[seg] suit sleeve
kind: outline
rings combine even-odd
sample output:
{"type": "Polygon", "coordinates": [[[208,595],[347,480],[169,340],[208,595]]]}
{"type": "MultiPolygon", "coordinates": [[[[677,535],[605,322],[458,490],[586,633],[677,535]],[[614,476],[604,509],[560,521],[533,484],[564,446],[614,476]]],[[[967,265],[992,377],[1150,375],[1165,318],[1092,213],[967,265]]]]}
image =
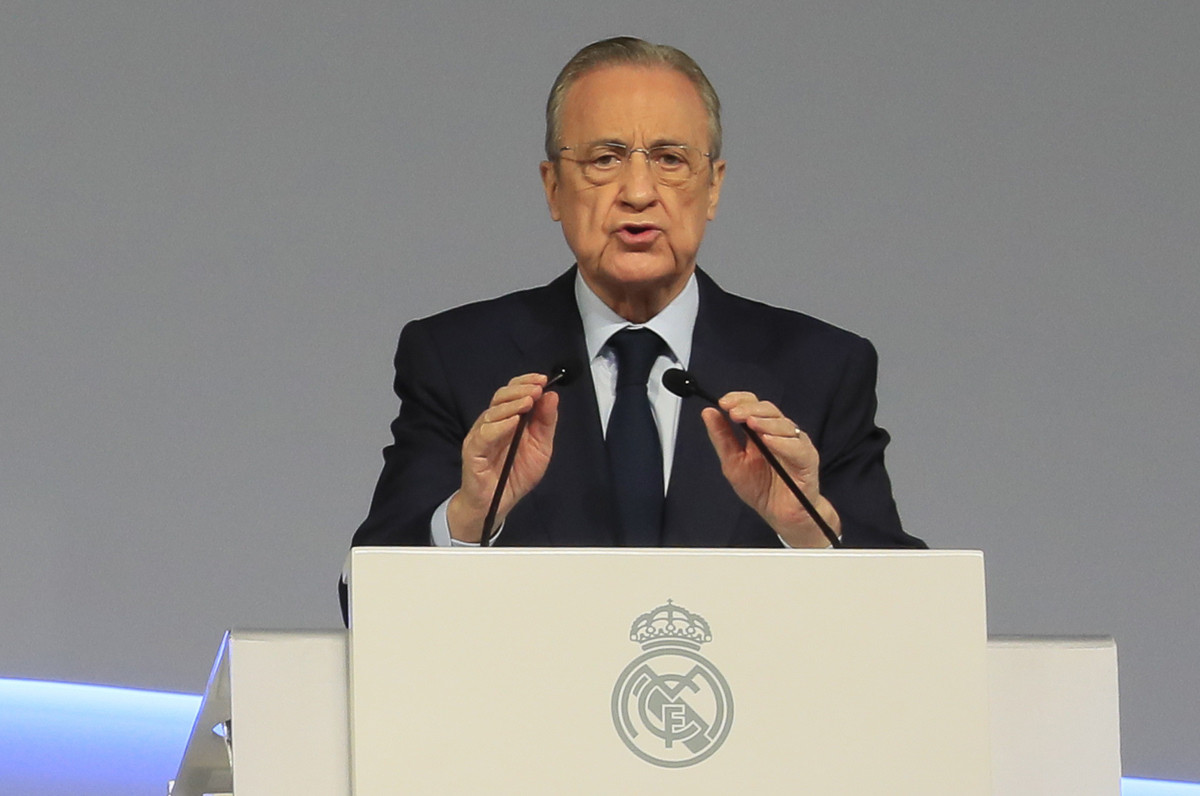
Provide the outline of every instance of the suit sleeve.
{"type": "Polygon", "coordinates": [[[828,421],[823,432],[821,448],[821,491],[837,510],[842,522],[842,536],[845,546],[861,548],[925,548],[925,543],[903,531],[884,462],[884,450],[890,440],[888,433],[876,425],[876,386],[878,359],[873,344],[858,337],[848,356],[841,380],[834,394],[828,421]]]}
{"type": "Polygon", "coordinates": [[[393,442],[383,450],[384,466],[373,496],[368,516],[354,536],[352,546],[430,545],[430,521],[436,508],[459,487],[461,480],[461,446],[469,427],[448,378],[441,350],[421,322],[407,324],[401,334],[395,359],[395,391],[401,402],[398,416],[391,426],[393,442]]]}

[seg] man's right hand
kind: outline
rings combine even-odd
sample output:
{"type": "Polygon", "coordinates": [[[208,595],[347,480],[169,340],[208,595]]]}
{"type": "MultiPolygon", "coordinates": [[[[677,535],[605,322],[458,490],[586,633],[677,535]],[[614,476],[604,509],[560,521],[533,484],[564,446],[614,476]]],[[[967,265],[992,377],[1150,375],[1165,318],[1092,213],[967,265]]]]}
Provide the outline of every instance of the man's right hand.
{"type": "Polygon", "coordinates": [[[481,540],[482,529],[510,443],[522,414],[532,412],[501,499],[495,523],[498,527],[517,502],[530,492],[542,478],[551,458],[554,434],[558,417],[558,393],[543,391],[548,377],[536,373],[517,376],[493,395],[490,405],[477,419],[464,440],[462,448],[462,484],[447,505],[447,519],[452,538],[464,542],[477,543],[481,540]]]}

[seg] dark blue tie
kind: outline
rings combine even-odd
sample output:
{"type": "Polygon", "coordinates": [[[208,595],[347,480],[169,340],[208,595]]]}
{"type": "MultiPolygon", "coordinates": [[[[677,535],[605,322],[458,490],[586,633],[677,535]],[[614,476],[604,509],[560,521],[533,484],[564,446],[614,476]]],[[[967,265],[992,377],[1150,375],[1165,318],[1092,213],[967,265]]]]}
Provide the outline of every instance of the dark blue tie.
{"type": "Polygon", "coordinates": [[[664,347],[662,339],[649,329],[626,329],[616,332],[607,343],[616,352],[618,371],[615,399],[607,426],[606,441],[614,498],[623,534],[622,541],[625,546],[654,547],[660,543],[664,494],[662,449],[647,392],[647,382],[651,368],[664,347]]]}

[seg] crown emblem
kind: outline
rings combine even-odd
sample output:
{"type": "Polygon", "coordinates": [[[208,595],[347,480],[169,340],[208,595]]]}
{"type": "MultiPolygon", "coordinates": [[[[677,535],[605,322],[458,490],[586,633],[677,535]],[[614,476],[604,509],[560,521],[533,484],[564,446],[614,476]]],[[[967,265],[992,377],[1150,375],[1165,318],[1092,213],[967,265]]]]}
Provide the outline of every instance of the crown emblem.
{"type": "Polygon", "coordinates": [[[728,684],[719,670],[699,653],[700,645],[713,640],[709,625],[705,618],[669,601],[637,617],[630,627],[629,638],[641,645],[642,652],[626,666],[614,686],[611,702],[612,719],[618,735],[633,754],[650,764],[666,768],[681,768],[696,764],[712,755],[724,742],[730,731],[733,718],[733,697],[728,684]]]}
{"type": "Polygon", "coordinates": [[[639,616],[631,625],[630,640],[640,644],[645,649],[658,646],[663,643],[680,644],[696,649],[702,644],[712,640],[712,634],[707,621],[702,617],[668,600],[667,603],[639,616]]]}

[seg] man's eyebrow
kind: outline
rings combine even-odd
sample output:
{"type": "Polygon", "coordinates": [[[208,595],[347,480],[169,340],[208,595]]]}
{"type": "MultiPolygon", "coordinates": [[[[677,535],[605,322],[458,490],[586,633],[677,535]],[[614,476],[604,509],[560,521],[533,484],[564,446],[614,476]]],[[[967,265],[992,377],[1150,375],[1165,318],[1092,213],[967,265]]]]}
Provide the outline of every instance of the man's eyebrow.
{"type": "MultiPolygon", "coordinates": [[[[588,148],[609,146],[618,147],[629,149],[632,146],[620,138],[614,137],[608,137],[606,138],[599,138],[585,143],[584,146],[588,148]]],[[[660,138],[654,140],[647,145],[647,148],[653,148],[663,146],[689,146],[678,139],[672,138],[660,138]]]]}
{"type": "Polygon", "coordinates": [[[587,148],[611,146],[623,147],[628,148],[629,145],[617,138],[598,138],[583,143],[581,148],[587,148]]]}

